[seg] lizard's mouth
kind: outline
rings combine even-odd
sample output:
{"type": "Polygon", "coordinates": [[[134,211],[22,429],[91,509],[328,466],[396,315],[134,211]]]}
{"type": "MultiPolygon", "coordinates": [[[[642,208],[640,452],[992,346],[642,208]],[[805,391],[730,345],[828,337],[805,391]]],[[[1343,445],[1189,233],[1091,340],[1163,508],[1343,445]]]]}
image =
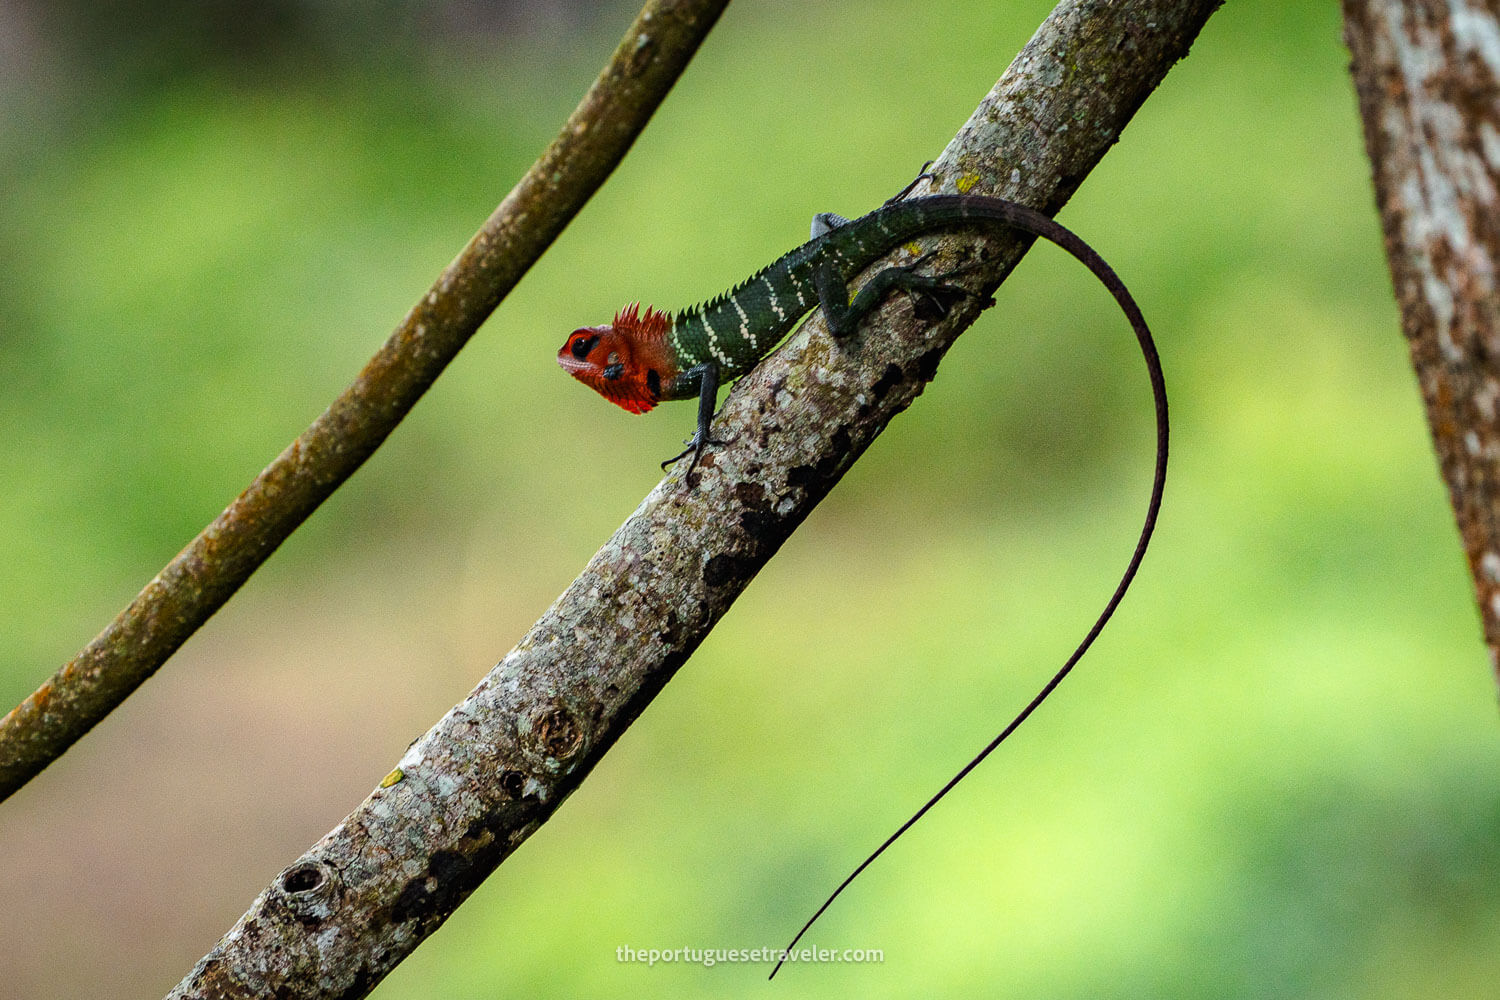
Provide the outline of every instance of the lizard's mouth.
{"type": "Polygon", "coordinates": [[[580,360],[575,358],[565,349],[558,356],[557,361],[564,371],[576,378],[587,381],[586,376],[591,365],[587,360],[580,360]]]}
{"type": "Polygon", "coordinates": [[[560,367],[579,381],[597,392],[606,399],[632,413],[644,413],[655,407],[657,400],[641,379],[623,375],[611,378],[600,372],[595,365],[586,360],[575,359],[566,349],[557,357],[560,367]]]}

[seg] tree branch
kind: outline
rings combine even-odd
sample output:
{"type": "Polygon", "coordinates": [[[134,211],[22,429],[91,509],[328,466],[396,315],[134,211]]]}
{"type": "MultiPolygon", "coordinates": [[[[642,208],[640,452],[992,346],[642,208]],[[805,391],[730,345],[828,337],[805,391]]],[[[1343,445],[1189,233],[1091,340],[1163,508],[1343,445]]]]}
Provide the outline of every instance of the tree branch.
{"type": "MultiPolygon", "coordinates": [[[[919,394],[953,340],[977,309],[925,329],[898,303],[886,309],[849,344],[835,344],[816,317],[735,387],[719,418],[719,434],[732,442],[705,455],[693,489],[672,473],[655,489],[521,641],[468,696],[410,748],[380,788],[265,890],[236,925],[174,990],[171,997],[362,997],[444,920],[509,854],[547,819],[686,659],[749,581],[882,429],[919,394]]],[[[1056,9],[933,167],[943,189],[1004,195],[1053,211],[1064,203],[1218,6],[1217,0],[1067,0],[1056,9]]],[[[989,240],[988,288],[1019,260],[1027,240],[989,240]]]]}
{"type": "Polygon", "coordinates": [[[1345,29],[1392,279],[1439,459],[1474,580],[1485,640],[1500,681],[1500,340],[1500,87],[1500,19],[1493,4],[1437,3],[1408,0],[1344,0],[1345,29]]]}
{"type": "Polygon", "coordinates": [[[120,704],[231,597],[272,552],[378,448],[472,335],[619,163],[712,27],[729,0],[648,0],[602,72],[553,142],[340,397],[179,554],[81,652],[0,721],[0,801],[30,780],[120,704]]]}

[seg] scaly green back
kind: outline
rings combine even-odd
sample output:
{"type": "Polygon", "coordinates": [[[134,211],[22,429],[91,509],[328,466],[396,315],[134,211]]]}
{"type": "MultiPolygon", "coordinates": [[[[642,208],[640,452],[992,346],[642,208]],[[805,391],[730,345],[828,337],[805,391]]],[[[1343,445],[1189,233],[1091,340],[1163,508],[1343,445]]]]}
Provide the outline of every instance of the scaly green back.
{"type": "Polygon", "coordinates": [[[681,372],[710,360],[719,363],[721,383],[748,372],[819,302],[814,281],[815,270],[822,262],[831,262],[846,283],[866,267],[910,239],[926,233],[965,229],[1012,229],[1014,214],[1009,203],[977,196],[938,195],[891,203],[815,238],[788,253],[723,294],[674,316],[668,336],[681,372]]]}

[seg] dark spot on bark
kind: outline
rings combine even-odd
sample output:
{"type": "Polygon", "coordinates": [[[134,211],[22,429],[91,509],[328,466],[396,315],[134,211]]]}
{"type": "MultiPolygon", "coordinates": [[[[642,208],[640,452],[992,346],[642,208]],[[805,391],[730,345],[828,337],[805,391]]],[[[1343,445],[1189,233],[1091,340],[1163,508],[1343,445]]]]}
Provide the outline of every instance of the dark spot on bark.
{"type": "Polygon", "coordinates": [[[522,772],[511,769],[502,771],[499,781],[500,788],[512,799],[521,799],[525,786],[525,777],[522,772]]]}
{"type": "Polygon", "coordinates": [[[717,589],[743,579],[749,572],[748,560],[743,557],[728,553],[720,553],[710,558],[705,565],[703,575],[704,583],[712,589],[717,589]]]}
{"type": "MultiPolygon", "coordinates": [[[[449,850],[439,850],[434,853],[429,864],[429,874],[440,882],[452,882],[459,879],[473,867],[473,860],[458,852],[449,850]]],[[[473,833],[472,828],[465,833],[471,837],[473,833]]]]}
{"type": "Polygon", "coordinates": [[[944,355],[944,351],[939,348],[932,348],[923,354],[918,361],[918,375],[923,383],[931,382],[936,376],[938,366],[944,355]]]}
{"type": "Polygon", "coordinates": [[[668,646],[675,645],[680,622],[675,611],[668,611],[665,620],[663,629],[657,633],[657,639],[668,646]]]}
{"type": "Polygon", "coordinates": [[[788,485],[805,490],[814,498],[820,498],[830,489],[840,470],[852,457],[853,443],[847,427],[840,427],[830,436],[831,452],[812,466],[798,466],[788,471],[788,485]]]}
{"type": "MultiPolygon", "coordinates": [[[[488,856],[496,855],[498,839],[502,834],[507,834],[522,825],[520,814],[513,806],[501,806],[482,815],[470,823],[465,830],[461,843],[472,847],[471,853],[477,862],[488,856]]],[[[495,863],[499,860],[497,855],[495,863]]]]}
{"type": "Polygon", "coordinates": [[[701,482],[703,470],[715,467],[718,463],[715,451],[711,448],[703,451],[698,460],[696,467],[685,479],[685,486],[689,491],[696,490],[701,482]]]}
{"type": "Polygon", "coordinates": [[[886,366],[881,376],[871,388],[870,394],[877,403],[884,398],[887,393],[904,379],[904,373],[898,365],[891,363],[886,366]]]}
{"type": "Polygon", "coordinates": [[[838,461],[836,455],[828,455],[814,465],[794,467],[788,474],[789,484],[820,496],[828,490],[830,477],[838,461]]]}
{"type": "Polygon", "coordinates": [[[319,865],[311,863],[297,866],[285,873],[282,878],[282,889],[289,894],[295,894],[309,892],[317,888],[323,883],[324,875],[319,865]]]}
{"type": "MultiPolygon", "coordinates": [[[[338,1000],[358,1000],[369,995],[375,987],[378,980],[375,971],[366,966],[362,966],[357,971],[348,989],[338,995],[338,1000]]],[[[384,963],[385,957],[383,953],[377,960],[377,969],[386,970],[390,967],[384,963]]],[[[383,970],[380,975],[384,974],[383,970]]]]}
{"type": "Polygon", "coordinates": [[[748,481],[737,485],[734,491],[737,501],[745,507],[758,510],[764,510],[768,505],[765,490],[758,482],[748,481]]]}
{"type": "Polygon", "coordinates": [[[337,873],[329,864],[317,860],[299,862],[281,874],[275,886],[281,891],[280,897],[274,897],[284,909],[306,928],[320,927],[328,918],[337,902],[338,890],[337,873]]]}
{"type": "Polygon", "coordinates": [[[784,539],[785,532],[780,530],[780,521],[773,513],[766,511],[746,510],[740,514],[739,523],[742,530],[760,548],[776,544],[784,539]]]}
{"type": "Polygon", "coordinates": [[[482,879],[483,873],[475,873],[475,861],[453,850],[439,850],[432,855],[426,872],[410,880],[402,890],[392,908],[392,917],[397,922],[416,920],[428,921],[433,917],[447,917],[482,879]]]}
{"type": "Polygon", "coordinates": [[[690,657],[692,650],[672,650],[668,655],[663,658],[661,669],[663,675],[669,677],[675,673],[690,657]]]}
{"type": "Polygon", "coordinates": [[[757,551],[763,551],[768,546],[773,547],[785,539],[786,532],[781,528],[781,521],[772,510],[766,490],[758,482],[740,483],[735,490],[735,496],[744,508],[739,515],[738,522],[742,530],[757,547],[757,551]]]}

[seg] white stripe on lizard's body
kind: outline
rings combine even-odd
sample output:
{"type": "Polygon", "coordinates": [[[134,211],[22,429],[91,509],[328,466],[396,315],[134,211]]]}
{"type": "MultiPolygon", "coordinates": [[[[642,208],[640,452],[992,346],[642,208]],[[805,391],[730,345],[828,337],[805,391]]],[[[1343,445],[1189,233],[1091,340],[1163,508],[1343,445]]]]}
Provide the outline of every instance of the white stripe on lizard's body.
{"type": "Polygon", "coordinates": [[[776,315],[779,321],[785,321],[787,317],[785,312],[780,305],[774,286],[769,277],[765,275],[761,275],[759,281],[765,286],[769,304],[771,309],[776,315]]]}
{"type": "Polygon", "coordinates": [[[720,348],[718,331],[712,324],[707,311],[700,315],[700,320],[707,334],[707,346],[710,353],[717,361],[726,366],[730,364],[730,359],[720,348]]]}

